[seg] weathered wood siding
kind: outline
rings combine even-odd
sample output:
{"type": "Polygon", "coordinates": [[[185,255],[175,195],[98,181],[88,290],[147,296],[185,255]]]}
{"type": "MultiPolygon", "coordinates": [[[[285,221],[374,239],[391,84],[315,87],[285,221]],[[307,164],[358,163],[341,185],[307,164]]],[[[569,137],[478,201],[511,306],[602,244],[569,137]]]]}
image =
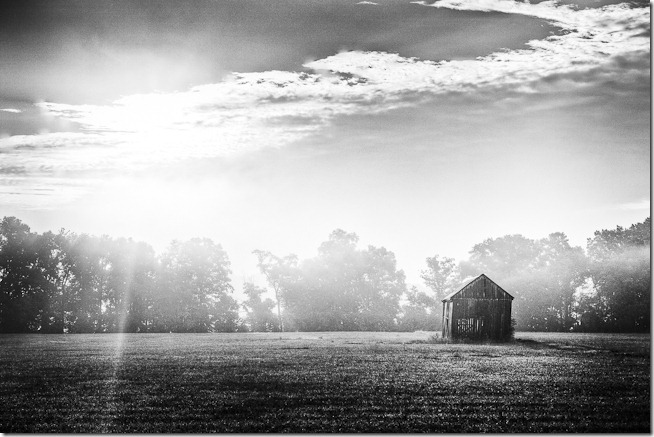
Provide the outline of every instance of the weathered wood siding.
{"type": "Polygon", "coordinates": [[[484,275],[481,275],[449,298],[443,301],[443,338],[466,338],[482,340],[504,340],[510,335],[511,325],[511,315],[512,297],[484,275]]]}

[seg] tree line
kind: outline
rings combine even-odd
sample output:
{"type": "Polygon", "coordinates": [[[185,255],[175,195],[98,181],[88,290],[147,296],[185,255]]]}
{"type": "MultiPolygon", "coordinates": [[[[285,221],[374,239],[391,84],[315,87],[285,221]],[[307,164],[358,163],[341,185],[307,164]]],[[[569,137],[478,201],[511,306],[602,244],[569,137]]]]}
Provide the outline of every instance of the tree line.
{"type": "Polygon", "coordinates": [[[513,312],[518,330],[607,332],[650,332],[650,218],[626,228],[596,231],[585,249],[571,246],[565,234],[557,232],[537,241],[517,234],[486,240],[473,247],[467,260],[459,261],[437,255],[428,258],[421,274],[426,288],[407,287],[404,272],[398,268],[394,253],[382,247],[359,248],[357,234],[336,230],[318,247],[317,256],[301,260],[295,255],[280,256],[260,249],[253,252],[258,268],[266,279],[267,288],[251,283],[243,284],[244,301],[238,302],[233,296],[229,257],[222,247],[206,237],[173,242],[158,256],[149,244],[122,238],[99,237],[65,231],[36,233],[16,217],[5,217],[0,224],[0,333],[36,332],[49,333],[134,332],[336,331],[370,330],[378,331],[440,330],[442,299],[483,272],[515,297],[513,312]]]}

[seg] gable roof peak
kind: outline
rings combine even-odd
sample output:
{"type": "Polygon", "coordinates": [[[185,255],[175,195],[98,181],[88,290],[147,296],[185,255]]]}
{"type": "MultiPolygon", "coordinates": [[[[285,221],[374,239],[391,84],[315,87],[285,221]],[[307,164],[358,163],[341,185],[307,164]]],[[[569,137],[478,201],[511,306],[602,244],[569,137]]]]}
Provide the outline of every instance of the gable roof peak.
{"type": "Polygon", "coordinates": [[[492,283],[496,286],[503,292],[508,295],[512,300],[514,297],[486,275],[485,273],[481,273],[480,275],[472,279],[468,279],[464,280],[464,285],[457,290],[449,294],[442,299],[443,302],[449,300],[454,296],[460,292],[473,283],[477,281],[483,277],[492,283]]]}

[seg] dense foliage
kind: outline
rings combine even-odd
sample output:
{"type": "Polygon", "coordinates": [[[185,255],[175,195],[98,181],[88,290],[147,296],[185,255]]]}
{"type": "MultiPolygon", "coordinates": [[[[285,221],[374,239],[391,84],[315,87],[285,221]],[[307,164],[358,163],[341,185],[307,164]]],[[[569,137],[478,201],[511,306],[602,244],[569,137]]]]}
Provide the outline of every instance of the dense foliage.
{"type": "Polygon", "coordinates": [[[6,216],[0,224],[0,332],[174,332],[234,331],[238,322],[238,304],[231,296],[229,261],[224,249],[207,239],[195,239],[185,242],[173,242],[161,256],[157,258],[149,245],[131,240],[79,235],[67,232],[38,234],[31,232],[29,227],[16,218],[6,216]]]}
{"type": "Polygon", "coordinates": [[[357,248],[358,236],[336,229],[319,248],[317,256],[300,262],[294,257],[276,258],[274,263],[259,263],[260,267],[276,290],[285,312],[287,329],[306,331],[350,331],[357,330],[384,331],[395,330],[400,298],[406,291],[404,271],[397,270],[395,255],[384,248],[369,247],[363,251],[357,248]]]}
{"type": "Polygon", "coordinates": [[[571,246],[565,234],[557,232],[537,241],[517,234],[486,240],[472,247],[469,258],[458,263],[453,259],[436,255],[427,259],[421,274],[427,289],[406,288],[404,271],[398,269],[394,253],[382,247],[357,248],[358,235],[337,229],[319,247],[316,257],[302,260],[293,255],[282,257],[260,250],[254,251],[259,269],[272,290],[244,283],[245,300],[239,304],[232,296],[230,261],[221,246],[206,238],[173,243],[159,256],[149,245],[129,239],[78,235],[67,231],[36,233],[15,217],[5,217],[0,224],[0,332],[228,332],[244,330],[259,331],[407,331],[440,329],[441,299],[483,272],[514,296],[514,314],[517,330],[612,332],[649,332],[650,322],[650,219],[627,228],[597,231],[585,248],[571,246]]]}
{"type": "MultiPolygon", "coordinates": [[[[436,257],[427,259],[428,269],[422,273],[432,293],[415,293],[411,300],[422,302],[420,306],[427,309],[432,302],[454,291],[481,273],[485,274],[514,296],[513,309],[517,330],[540,331],[632,332],[650,332],[650,254],[651,224],[648,218],[643,222],[626,229],[619,226],[614,230],[597,231],[588,241],[586,253],[581,247],[572,247],[564,233],[553,233],[544,239],[535,240],[519,235],[509,235],[483,241],[472,248],[469,258],[455,266],[450,259],[440,260],[436,257]]],[[[415,319],[415,304],[411,312],[415,319]]]]}

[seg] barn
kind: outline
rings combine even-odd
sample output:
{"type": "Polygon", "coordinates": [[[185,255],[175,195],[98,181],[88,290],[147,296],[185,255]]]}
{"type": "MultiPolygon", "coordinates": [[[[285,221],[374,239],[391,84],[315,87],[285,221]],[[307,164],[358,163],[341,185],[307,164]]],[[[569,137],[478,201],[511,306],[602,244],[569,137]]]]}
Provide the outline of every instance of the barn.
{"type": "Polygon", "coordinates": [[[502,341],[511,338],[511,308],[514,297],[499,286],[483,273],[459,290],[443,298],[443,338],[502,341]]]}

